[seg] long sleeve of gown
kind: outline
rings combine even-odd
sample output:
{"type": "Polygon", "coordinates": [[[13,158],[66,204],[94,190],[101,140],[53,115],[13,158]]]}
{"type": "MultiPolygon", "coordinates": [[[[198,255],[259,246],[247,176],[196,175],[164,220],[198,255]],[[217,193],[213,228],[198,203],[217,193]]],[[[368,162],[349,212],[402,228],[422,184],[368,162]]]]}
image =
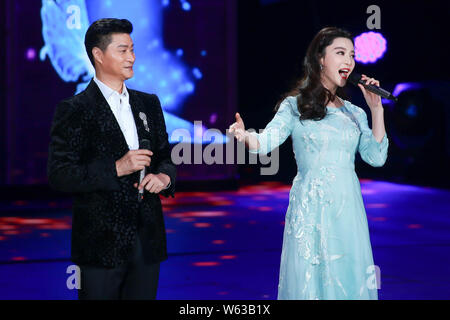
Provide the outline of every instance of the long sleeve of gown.
{"type": "Polygon", "coordinates": [[[259,142],[259,150],[249,150],[250,154],[251,153],[267,154],[280,145],[289,137],[292,132],[294,125],[294,121],[296,117],[292,108],[291,99],[295,99],[295,97],[288,97],[281,103],[279,108],[273,119],[269,122],[265,128],[262,133],[251,132],[252,135],[256,136],[259,142]]]}
{"type": "Polygon", "coordinates": [[[386,161],[389,143],[386,132],[381,142],[376,141],[372,131],[368,125],[368,121],[366,113],[363,109],[359,108],[357,116],[361,133],[358,149],[359,152],[363,161],[374,167],[380,167],[384,165],[386,161]]]}

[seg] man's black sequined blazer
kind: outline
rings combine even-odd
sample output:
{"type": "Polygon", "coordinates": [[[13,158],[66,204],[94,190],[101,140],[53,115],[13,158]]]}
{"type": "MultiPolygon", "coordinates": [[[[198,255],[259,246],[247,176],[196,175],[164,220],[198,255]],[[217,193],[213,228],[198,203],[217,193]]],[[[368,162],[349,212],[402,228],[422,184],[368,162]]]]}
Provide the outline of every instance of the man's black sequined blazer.
{"type": "MultiPolygon", "coordinates": [[[[57,107],[52,124],[48,163],[48,176],[50,186],[60,191],[72,193],[74,197],[73,206],[71,257],[76,264],[106,267],[115,267],[127,261],[137,235],[138,223],[142,225],[145,236],[145,246],[152,262],[160,262],[167,258],[165,227],[159,195],[145,191],[143,201],[138,203],[138,190],[132,185],[139,180],[139,172],[121,177],[117,176],[115,162],[129,151],[125,138],[107,102],[95,82],[91,81],[86,90],[68,99],[62,101],[57,107]]],[[[167,132],[158,96],[133,90],[127,88],[139,139],[149,139],[153,153],[150,172],[167,174],[172,182],[169,188],[160,193],[165,196],[174,196],[176,173],[176,169],[171,159],[167,132]],[[143,122],[139,116],[141,112],[146,115],[149,132],[145,128],[143,122]]]]}

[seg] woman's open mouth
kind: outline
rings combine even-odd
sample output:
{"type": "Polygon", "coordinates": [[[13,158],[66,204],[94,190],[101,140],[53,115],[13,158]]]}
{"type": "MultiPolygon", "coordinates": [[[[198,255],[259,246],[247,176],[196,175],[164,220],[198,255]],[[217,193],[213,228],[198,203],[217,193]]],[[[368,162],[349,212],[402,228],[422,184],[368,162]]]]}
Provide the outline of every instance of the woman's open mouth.
{"type": "Polygon", "coordinates": [[[348,68],[342,68],[344,69],[339,69],[339,74],[341,77],[342,78],[346,80],[348,78],[350,71],[350,69],[348,68]]]}

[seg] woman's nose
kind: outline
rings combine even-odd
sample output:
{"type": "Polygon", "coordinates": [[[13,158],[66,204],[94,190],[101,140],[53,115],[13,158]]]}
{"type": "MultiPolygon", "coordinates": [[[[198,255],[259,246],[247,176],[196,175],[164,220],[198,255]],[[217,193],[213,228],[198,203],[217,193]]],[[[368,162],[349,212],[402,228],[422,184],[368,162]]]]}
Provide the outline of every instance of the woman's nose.
{"type": "Polygon", "coordinates": [[[350,67],[351,66],[352,66],[354,62],[354,60],[351,56],[347,56],[346,61],[350,67]]]}

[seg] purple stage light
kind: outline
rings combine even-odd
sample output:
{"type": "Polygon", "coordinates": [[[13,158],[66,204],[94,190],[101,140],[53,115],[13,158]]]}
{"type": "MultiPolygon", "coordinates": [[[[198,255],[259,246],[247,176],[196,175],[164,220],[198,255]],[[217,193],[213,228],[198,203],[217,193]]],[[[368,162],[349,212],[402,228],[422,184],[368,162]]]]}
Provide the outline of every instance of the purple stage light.
{"type": "Polygon", "coordinates": [[[422,84],[410,82],[412,83],[400,83],[396,85],[393,91],[393,95],[397,96],[401,94],[403,91],[407,91],[415,89],[418,89],[424,86],[420,85],[422,84]]]}
{"type": "Polygon", "coordinates": [[[372,32],[365,32],[358,36],[354,39],[355,47],[355,54],[356,52],[355,60],[361,63],[367,64],[368,63],[374,63],[383,56],[386,50],[386,40],[380,33],[372,32]]]}
{"type": "Polygon", "coordinates": [[[33,48],[28,48],[26,52],[26,56],[27,60],[34,60],[36,57],[36,50],[33,48]]]}
{"type": "MultiPolygon", "coordinates": [[[[422,85],[423,84],[410,82],[411,83],[400,83],[396,85],[392,93],[395,97],[398,97],[402,92],[411,90],[416,89],[422,88],[424,86],[422,85]]],[[[392,108],[394,105],[393,101],[392,100],[384,99],[383,97],[382,102],[382,103],[388,105],[392,108]]]]}
{"type": "Polygon", "coordinates": [[[216,123],[218,117],[217,113],[212,113],[210,116],[209,122],[211,123],[209,124],[215,124],[215,121],[216,123]]]}

